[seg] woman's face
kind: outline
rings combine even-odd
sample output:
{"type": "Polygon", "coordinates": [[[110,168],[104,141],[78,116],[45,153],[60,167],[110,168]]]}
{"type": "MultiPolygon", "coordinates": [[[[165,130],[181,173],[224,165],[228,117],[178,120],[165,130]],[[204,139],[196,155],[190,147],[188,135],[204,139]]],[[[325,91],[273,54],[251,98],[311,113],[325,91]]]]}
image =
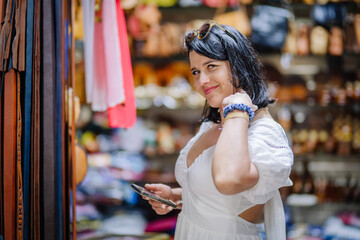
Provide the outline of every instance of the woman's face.
{"type": "Polygon", "coordinates": [[[189,55],[190,62],[191,72],[194,77],[194,86],[195,90],[201,94],[207,100],[209,105],[214,108],[220,108],[224,98],[234,93],[234,87],[230,84],[231,78],[231,74],[229,62],[225,61],[215,60],[199,54],[195,51],[191,51],[189,55]]]}

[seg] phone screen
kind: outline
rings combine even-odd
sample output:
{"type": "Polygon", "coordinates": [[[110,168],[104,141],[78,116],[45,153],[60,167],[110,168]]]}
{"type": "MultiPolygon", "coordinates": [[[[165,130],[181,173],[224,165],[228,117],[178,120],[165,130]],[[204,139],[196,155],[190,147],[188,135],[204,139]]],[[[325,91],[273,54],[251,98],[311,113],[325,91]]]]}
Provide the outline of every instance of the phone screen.
{"type": "Polygon", "coordinates": [[[133,183],[132,185],[131,183],[131,188],[136,192],[141,195],[147,197],[151,199],[162,203],[172,207],[175,208],[178,206],[175,203],[169,199],[165,198],[161,196],[151,192],[145,188],[137,185],[133,183]]]}

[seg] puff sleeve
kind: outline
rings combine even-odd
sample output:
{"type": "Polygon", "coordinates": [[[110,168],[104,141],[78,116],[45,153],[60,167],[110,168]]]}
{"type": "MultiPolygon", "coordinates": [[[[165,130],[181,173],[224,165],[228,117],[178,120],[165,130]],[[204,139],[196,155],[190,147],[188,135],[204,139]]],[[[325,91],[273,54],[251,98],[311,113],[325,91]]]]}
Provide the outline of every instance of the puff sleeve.
{"type": "Polygon", "coordinates": [[[264,204],[276,194],[279,188],[286,186],[291,186],[292,182],[289,177],[293,161],[293,153],[290,147],[285,133],[281,126],[275,121],[268,119],[264,120],[262,119],[254,122],[250,127],[248,131],[248,141],[250,158],[257,168],[259,172],[259,179],[256,185],[250,189],[242,192],[242,196],[246,198],[249,201],[255,204],[264,204]]]}

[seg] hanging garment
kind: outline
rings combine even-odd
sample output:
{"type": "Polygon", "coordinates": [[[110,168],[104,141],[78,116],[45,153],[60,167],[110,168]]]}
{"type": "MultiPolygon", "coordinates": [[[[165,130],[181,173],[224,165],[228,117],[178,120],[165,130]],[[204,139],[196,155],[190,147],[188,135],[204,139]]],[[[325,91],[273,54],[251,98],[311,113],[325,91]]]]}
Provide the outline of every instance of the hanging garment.
{"type": "Polygon", "coordinates": [[[95,15],[95,0],[82,0],[84,23],[84,47],[85,67],[85,75],[86,99],[87,103],[91,103],[92,99],[92,92],[94,73],[93,75],[94,63],[94,37],[95,15]]]}
{"type": "MultiPolygon", "coordinates": [[[[106,92],[107,104],[107,108],[116,106],[118,104],[124,103],[125,99],[123,79],[123,74],[122,61],[120,49],[119,34],[117,20],[117,13],[116,4],[115,0],[104,0],[102,7],[102,21],[104,45],[105,54],[106,72],[106,79],[101,80],[106,80],[107,86],[106,92]]],[[[99,75],[99,80],[101,79],[99,75]]]]}
{"type": "Polygon", "coordinates": [[[136,120],[136,101],[134,91],[134,85],[132,68],[128,42],[127,36],[125,15],[121,6],[120,0],[116,0],[117,20],[117,24],[119,32],[119,37],[121,56],[122,69],[124,86],[125,96],[125,103],[112,107],[108,108],[108,121],[110,127],[120,127],[127,128],[131,127],[135,124],[136,120]]]}
{"type": "MultiPolygon", "coordinates": [[[[106,62],[104,42],[103,36],[102,34],[103,30],[103,26],[100,22],[95,22],[94,27],[94,40],[93,38],[94,45],[92,50],[93,52],[93,59],[88,59],[93,62],[93,69],[88,69],[86,64],[85,67],[86,72],[85,74],[86,78],[89,74],[93,75],[92,82],[92,92],[90,100],[92,107],[93,111],[104,111],[107,109],[106,92],[106,87],[107,89],[106,82],[107,75],[106,68],[106,62]]],[[[86,57],[84,62],[89,61],[86,57]]]]}
{"type": "Polygon", "coordinates": [[[115,0],[105,0],[96,12],[96,16],[95,18],[94,1],[89,1],[83,5],[84,13],[84,27],[85,37],[84,41],[85,47],[85,70],[87,102],[92,104],[92,109],[95,111],[106,111],[109,107],[113,107],[124,102],[125,100],[121,63],[120,51],[116,18],[116,9],[115,0]]]}

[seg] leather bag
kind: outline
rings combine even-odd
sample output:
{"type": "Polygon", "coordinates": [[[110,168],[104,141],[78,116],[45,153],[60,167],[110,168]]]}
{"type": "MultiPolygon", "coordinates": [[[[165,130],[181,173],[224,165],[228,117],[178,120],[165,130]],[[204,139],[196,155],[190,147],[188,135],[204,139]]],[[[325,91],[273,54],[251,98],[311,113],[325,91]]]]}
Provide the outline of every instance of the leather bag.
{"type": "Polygon", "coordinates": [[[312,9],[310,14],[313,21],[314,21],[314,25],[320,25],[328,29],[333,26],[343,27],[346,14],[346,8],[343,4],[330,2],[330,3],[323,5],[317,4],[313,5],[312,9]]]}
{"type": "Polygon", "coordinates": [[[246,36],[250,36],[251,32],[251,27],[249,18],[247,12],[246,6],[242,5],[238,6],[236,10],[231,11],[227,12],[218,13],[214,16],[214,20],[221,24],[229,25],[233,27],[239,31],[244,35],[246,36]]]}
{"type": "Polygon", "coordinates": [[[291,14],[288,10],[281,8],[264,5],[258,5],[254,7],[254,13],[251,22],[252,33],[251,34],[251,40],[256,48],[263,51],[272,50],[281,50],[285,42],[288,31],[288,20],[291,16],[291,14]]]}

